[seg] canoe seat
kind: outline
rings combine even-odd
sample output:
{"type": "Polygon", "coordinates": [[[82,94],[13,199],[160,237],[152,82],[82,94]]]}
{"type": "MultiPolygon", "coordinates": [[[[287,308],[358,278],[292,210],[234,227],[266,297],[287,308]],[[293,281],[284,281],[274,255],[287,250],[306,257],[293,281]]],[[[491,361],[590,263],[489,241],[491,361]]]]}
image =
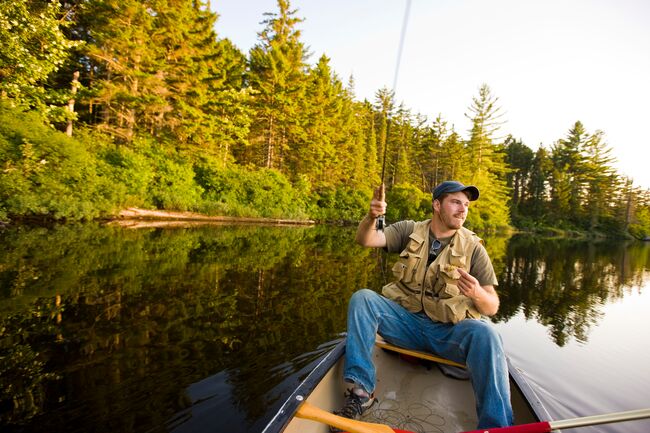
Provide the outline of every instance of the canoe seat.
{"type": "Polygon", "coordinates": [[[375,344],[379,347],[388,350],[416,357],[416,358],[423,359],[443,364],[445,364],[463,368],[465,368],[465,365],[457,362],[446,359],[430,353],[414,350],[402,348],[389,343],[385,340],[379,335],[377,334],[375,344]]]}

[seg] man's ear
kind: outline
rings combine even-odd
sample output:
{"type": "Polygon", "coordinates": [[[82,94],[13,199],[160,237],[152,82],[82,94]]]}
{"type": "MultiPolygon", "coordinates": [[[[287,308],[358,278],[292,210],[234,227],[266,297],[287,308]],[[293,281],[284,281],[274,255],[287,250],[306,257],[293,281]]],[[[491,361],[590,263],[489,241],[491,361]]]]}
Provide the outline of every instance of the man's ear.
{"type": "Polygon", "coordinates": [[[440,201],[436,199],[435,198],[432,202],[432,210],[435,212],[439,212],[440,208],[440,201]]]}

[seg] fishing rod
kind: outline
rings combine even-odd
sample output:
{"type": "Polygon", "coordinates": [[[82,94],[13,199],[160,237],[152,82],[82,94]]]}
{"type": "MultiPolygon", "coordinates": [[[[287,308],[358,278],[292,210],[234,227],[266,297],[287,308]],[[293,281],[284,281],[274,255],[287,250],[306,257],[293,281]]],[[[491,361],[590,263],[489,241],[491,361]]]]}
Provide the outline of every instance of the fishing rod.
{"type": "MultiPolygon", "coordinates": [[[[392,91],[393,100],[395,98],[401,60],[410,11],[411,4],[411,0],[407,0],[402,26],[394,76],[392,91]]],[[[384,185],[388,145],[390,137],[391,113],[391,108],[389,106],[387,116],[386,139],[384,146],[381,179],[381,184],[379,189],[380,201],[385,201],[385,183],[384,185]]],[[[385,226],[385,215],[381,215],[377,218],[376,225],[376,230],[383,230],[385,226]]]]}

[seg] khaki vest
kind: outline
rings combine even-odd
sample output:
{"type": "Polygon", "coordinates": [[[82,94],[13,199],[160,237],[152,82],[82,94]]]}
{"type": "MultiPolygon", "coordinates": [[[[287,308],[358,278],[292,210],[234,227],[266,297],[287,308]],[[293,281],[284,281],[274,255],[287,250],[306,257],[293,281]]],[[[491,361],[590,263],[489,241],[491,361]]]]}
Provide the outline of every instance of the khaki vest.
{"type": "Polygon", "coordinates": [[[414,230],[406,247],[400,254],[400,258],[391,270],[398,280],[383,287],[382,294],[412,312],[424,311],[431,320],[447,323],[456,323],[467,318],[480,318],[480,314],[474,305],[471,299],[461,294],[455,282],[461,277],[456,268],[460,267],[468,271],[471,266],[471,256],[477,242],[483,242],[476,234],[464,228],[458,230],[447,245],[427,268],[427,263],[429,248],[429,232],[430,220],[415,223],[414,230]]]}

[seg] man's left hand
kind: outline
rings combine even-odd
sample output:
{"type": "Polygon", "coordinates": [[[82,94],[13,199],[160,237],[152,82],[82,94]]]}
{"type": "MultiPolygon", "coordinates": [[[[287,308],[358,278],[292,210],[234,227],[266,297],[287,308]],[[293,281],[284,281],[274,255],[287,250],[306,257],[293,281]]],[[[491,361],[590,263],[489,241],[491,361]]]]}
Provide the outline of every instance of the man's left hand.
{"type": "Polygon", "coordinates": [[[499,298],[492,285],[481,286],[478,280],[463,269],[457,268],[461,278],[457,281],[457,286],[462,294],[470,298],[479,312],[484,315],[489,316],[496,314],[499,306],[499,298]]]}
{"type": "Polygon", "coordinates": [[[456,268],[460,274],[460,278],[458,281],[457,285],[460,290],[462,294],[472,299],[472,300],[476,300],[484,291],[477,279],[461,268],[456,268]]]}

